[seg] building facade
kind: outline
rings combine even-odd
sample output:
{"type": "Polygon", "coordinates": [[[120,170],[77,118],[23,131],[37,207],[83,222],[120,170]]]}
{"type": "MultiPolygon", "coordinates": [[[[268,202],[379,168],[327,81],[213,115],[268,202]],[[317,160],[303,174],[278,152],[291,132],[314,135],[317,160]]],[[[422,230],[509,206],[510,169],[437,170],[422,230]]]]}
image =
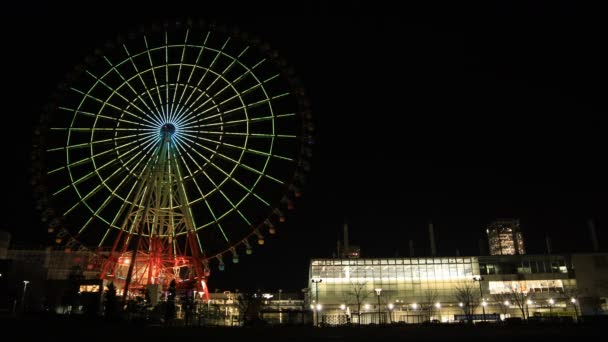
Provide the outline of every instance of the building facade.
{"type": "Polygon", "coordinates": [[[525,254],[525,250],[524,241],[520,226],[519,220],[513,219],[508,220],[504,219],[502,220],[496,220],[487,226],[486,230],[490,255],[521,255],[525,254]]]}
{"type": "Polygon", "coordinates": [[[591,311],[604,313],[608,289],[597,286],[598,273],[606,275],[606,269],[597,271],[607,259],[606,254],[594,254],[594,258],[575,255],[521,255],[449,257],[335,259],[311,259],[309,271],[309,284],[306,299],[315,315],[315,323],[332,325],[347,323],[420,323],[428,321],[452,322],[462,320],[494,320],[512,317],[563,316],[577,317],[591,311]],[[580,272],[580,279],[590,285],[585,290],[576,285],[580,272]],[[595,267],[596,272],[588,273],[590,267],[595,267]]]}

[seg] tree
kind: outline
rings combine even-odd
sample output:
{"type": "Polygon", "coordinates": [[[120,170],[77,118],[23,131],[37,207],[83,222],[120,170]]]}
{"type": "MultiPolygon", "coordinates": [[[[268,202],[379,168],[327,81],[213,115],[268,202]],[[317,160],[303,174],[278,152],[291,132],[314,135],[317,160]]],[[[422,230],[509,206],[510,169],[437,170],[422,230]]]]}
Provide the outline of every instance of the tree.
{"type": "Polygon", "coordinates": [[[526,309],[528,306],[527,302],[531,299],[532,295],[528,292],[524,292],[521,287],[521,283],[516,285],[509,286],[509,292],[507,293],[508,297],[512,303],[516,304],[516,305],[521,312],[524,319],[526,319],[529,315],[529,311],[527,316],[526,313],[526,309]]]}
{"type": "Polygon", "coordinates": [[[428,289],[423,292],[423,301],[420,306],[421,306],[421,308],[422,312],[426,313],[427,319],[428,320],[430,320],[434,313],[435,312],[438,295],[437,291],[433,289],[428,289]]]}
{"type": "Polygon", "coordinates": [[[184,324],[187,326],[191,324],[191,319],[193,314],[194,308],[194,300],[192,296],[194,294],[193,293],[189,291],[182,297],[182,301],[184,316],[184,324]]]}
{"type": "Polygon", "coordinates": [[[63,305],[70,305],[72,309],[70,312],[74,312],[74,308],[78,308],[80,305],[80,286],[85,278],[82,270],[80,266],[76,265],[71,267],[70,271],[68,275],[68,280],[66,289],[64,293],[63,300],[63,305]]]}
{"type": "Polygon", "coordinates": [[[345,301],[349,304],[354,304],[357,306],[358,324],[361,325],[361,305],[366,298],[372,293],[367,290],[367,282],[354,282],[350,282],[351,287],[345,294],[345,301]]]}
{"type": "Polygon", "coordinates": [[[478,304],[479,298],[478,290],[473,284],[469,283],[463,283],[456,286],[454,292],[454,296],[457,301],[463,305],[460,305],[463,312],[467,317],[467,322],[472,322],[472,316],[474,309],[478,304]]]}
{"type": "Polygon", "coordinates": [[[175,307],[176,291],[176,284],[175,280],[172,280],[169,285],[167,296],[167,299],[165,311],[165,323],[169,324],[175,317],[176,311],[175,307]]]}
{"type": "Polygon", "coordinates": [[[504,315],[508,314],[509,310],[509,306],[504,303],[508,301],[510,304],[510,298],[509,294],[492,294],[491,296],[494,301],[499,304],[500,312],[504,315]]]}
{"type": "Polygon", "coordinates": [[[584,291],[575,287],[563,287],[559,292],[560,297],[571,304],[573,307],[577,320],[580,319],[578,308],[579,303],[584,291]]]}
{"type": "Polygon", "coordinates": [[[262,307],[262,298],[261,293],[259,290],[258,293],[239,293],[235,294],[234,300],[236,301],[239,311],[239,321],[244,323],[242,324],[246,326],[258,325],[262,323],[261,321],[260,314],[262,307]]]}
{"type": "Polygon", "coordinates": [[[116,289],[113,283],[114,282],[110,282],[107,287],[104,298],[104,315],[106,319],[110,320],[115,319],[118,312],[118,300],[116,294],[116,289]]]}

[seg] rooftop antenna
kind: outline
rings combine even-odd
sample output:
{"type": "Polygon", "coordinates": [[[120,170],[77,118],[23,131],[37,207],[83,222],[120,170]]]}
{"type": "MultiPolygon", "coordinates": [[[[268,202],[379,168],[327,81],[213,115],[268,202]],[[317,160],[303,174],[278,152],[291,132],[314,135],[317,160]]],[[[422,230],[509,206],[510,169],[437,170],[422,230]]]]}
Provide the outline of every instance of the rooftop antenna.
{"type": "Polygon", "coordinates": [[[588,221],[587,221],[592,243],[593,252],[598,252],[599,250],[599,245],[596,233],[596,229],[595,224],[593,219],[588,219],[588,221]]]}
{"type": "Polygon", "coordinates": [[[434,227],[432,221],[429,221],[428,227],[429,231],[430,246],[431,252],[431,256],[436,256],[436,249],[434,233],[434,227]]]}

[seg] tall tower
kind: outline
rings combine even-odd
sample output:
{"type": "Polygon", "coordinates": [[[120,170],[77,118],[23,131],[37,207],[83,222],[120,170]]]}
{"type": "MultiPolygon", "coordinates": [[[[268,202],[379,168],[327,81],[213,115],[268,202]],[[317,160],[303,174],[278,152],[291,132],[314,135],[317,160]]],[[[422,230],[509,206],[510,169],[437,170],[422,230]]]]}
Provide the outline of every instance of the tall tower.
{"type": "Polygon", "coordinates": [[[521,232],[519,219],[499,219],[492,222],[486,227],[486,231],[488,238],[488,243],[490,255],[508,255],[525,254],[525,250],[523,236],[521,232]]]}

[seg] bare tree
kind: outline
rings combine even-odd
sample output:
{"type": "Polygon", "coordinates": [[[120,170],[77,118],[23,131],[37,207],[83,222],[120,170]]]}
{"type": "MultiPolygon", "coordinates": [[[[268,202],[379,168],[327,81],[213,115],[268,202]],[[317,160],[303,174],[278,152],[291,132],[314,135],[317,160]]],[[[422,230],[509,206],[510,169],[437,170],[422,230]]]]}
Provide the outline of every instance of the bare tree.
{"type": "Polygon", "coordinates": [[[435,311],[436,307],[436,303],[438,298],[438,294],[436,290],[432,289],[428,289],[423,292],[423,301],[421,304],[421,308],[422,312],[425,312],[428,320],[432,317],[435,311]]]}
{"type": "Polygon", "coordinates": [[[361,325],[361,306],[363,302],[371,293],[371,292],[367,290],[367,282],[354,282],[350,281],[350,289],[344,294],[345,300],[348,304],[354,304],[357,306],[358,324],[361,325]]]}
{"type": "Polygon", "coordinates": [[[530,293],[523,292],[519,284],[516,286],[510,286],[507,294],[510,301],[514,303],[522,313],[522,317],[526,320],[528,315],[529,317],[529,312],[526,316],[527,301],[531,299],[531,295],[527,295],[530,293]]]}
{"type": "Polygon", "coordinates": [[[510,299],[510,295],[508,294],[500,293],[502,294],[492,294],[491,297],[495,302],[499,304],[500,312],[504,315],[508,314],[509,310],[510,299]]]}
{"type": "Polygon", "coordinates": [[[234,299],[238,308],[239,312],[239,324],[242,323],[247,326],[260,324],[261,320],[260,314],[262,306],[262,297],[259,291],[256,293],[236,293],[234,299]]]}
{"type": "Polygon", "coordinates": [[[580,297],[582,297],[584,292],[583,290],[575,287],[563,287],[559,292],[560,297],[571,304],[573,307],[577,320],[580,318],[578,310],[578,305],[580,301],[580,297]]]}
{"type": "Polygon", "coordinates": [[[454,296],[459,305],[467,317],[467,321],[470,322],[472,321],[472,316],[474,309],[478,304],[479,298],[478,290],[473,284],[469,283],[463,283],[456,286],[454,292],[454,296]]]}

